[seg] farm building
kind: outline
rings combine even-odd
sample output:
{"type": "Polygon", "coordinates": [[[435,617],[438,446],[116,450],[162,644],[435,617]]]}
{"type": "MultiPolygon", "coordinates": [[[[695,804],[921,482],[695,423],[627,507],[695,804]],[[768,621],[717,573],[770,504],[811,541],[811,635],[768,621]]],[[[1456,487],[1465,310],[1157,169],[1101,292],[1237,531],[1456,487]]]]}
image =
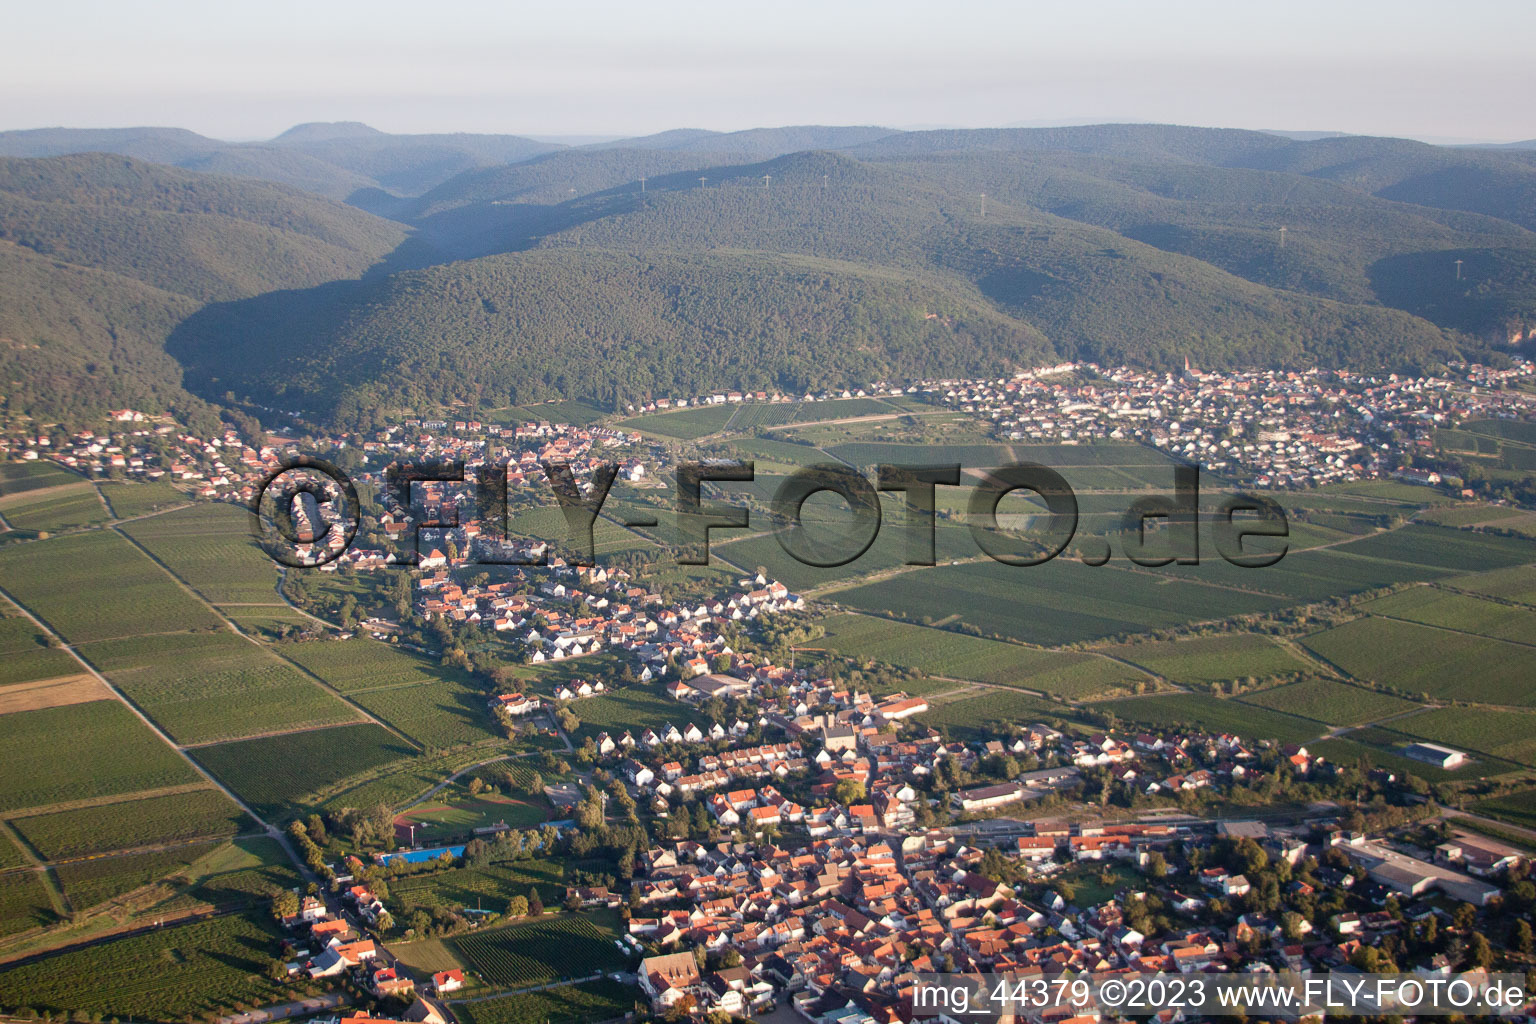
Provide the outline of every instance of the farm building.
{"type": "Polygon", "coordinates": [[[1463,766],[1468,759],[1465,753],[1437,744],[1426,742],[1416,742],[1405,747],[1403,753],[1407,757],[1448,770],[1463,766]]]}
{"type": "Polygon", "coordinates": [[[1005,783],[998,785],[977,788],[959,792],[954,799],[965,812],[1002,806],[1019,800],[1024,796],[1023,788],[1017,783],[1005,783]]]}

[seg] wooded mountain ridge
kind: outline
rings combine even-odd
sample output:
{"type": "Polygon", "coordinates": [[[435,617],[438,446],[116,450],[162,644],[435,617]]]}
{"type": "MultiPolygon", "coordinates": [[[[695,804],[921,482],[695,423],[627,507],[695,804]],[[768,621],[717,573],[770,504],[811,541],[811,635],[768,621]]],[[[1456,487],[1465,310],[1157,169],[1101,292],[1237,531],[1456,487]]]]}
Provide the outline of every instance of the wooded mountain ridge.
{"type": "Polygon", "coordinates": [[[1450,147],[1348,135],[1300,140],[1264,132],[1149,125],[908,132],[877,128],[802,127],[723,133],[685,131],[573,148],[511,136],[394,136],[347,124],[301,126],[263,144],[230,145],[172,129],[0,133],[0,184],[0,258],[12,269],[0,289],[0,351],[11,407],[43,416],[86,416],[104,403],[222,403],[292,410],[321,421],[356,423],[427,404],[583,397],[611,406],[652,396],[736,387],[800,389],[896,377],[1005,372],[1061,357],[1161,366],[1342,366],[1413,370],[1458,357],[1495,358],[1536,329],[1536,150],[1450,147]],[[122,155],[57,155],[86,145],[122,155]]]}

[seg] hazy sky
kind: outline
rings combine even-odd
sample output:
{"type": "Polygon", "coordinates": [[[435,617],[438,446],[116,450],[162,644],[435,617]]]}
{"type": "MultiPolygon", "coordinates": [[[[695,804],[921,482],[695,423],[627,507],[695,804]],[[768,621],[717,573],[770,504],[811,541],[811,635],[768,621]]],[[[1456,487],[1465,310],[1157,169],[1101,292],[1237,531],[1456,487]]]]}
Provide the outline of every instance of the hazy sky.
{"type": "Polygon", "coordinates": [[[0,127],[177,125],[222,138],[263,138],[304,120],[360,120],[385,130],[635,134],[675,127],[730,129],[802,123],[971,126],[1119,120],[1495,140],[1536,138],[1536,2],[1527,0],[1331,0],[995,3],[836,0],[483,3],[468,2],[169,0],[56,0],[28,3],[6,0],[0,79],[0,127]]]}

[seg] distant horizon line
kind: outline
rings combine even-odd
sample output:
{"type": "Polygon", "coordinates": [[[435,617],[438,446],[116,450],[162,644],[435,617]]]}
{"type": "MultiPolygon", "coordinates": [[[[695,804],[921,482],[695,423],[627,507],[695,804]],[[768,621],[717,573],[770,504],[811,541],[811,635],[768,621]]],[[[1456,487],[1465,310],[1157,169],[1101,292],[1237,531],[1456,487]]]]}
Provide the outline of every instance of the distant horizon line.
{"type": "Polygon", "coordinates": [[[1227,125],[1193,124],[1137,118],[1064,118],[1021,121],[992,125],[970,125],[931,123],[892,125],[873,123],[823,123],[803,122],[724,129],[681,126],[640,133],[590,131],[536,132],[447,129],[428,131],[394,131],[377,128],[364,121],[343,119],[299,121],[271,136],[222,137],[174,124],[44,125],[0,129],[0,134],[55,131],[109,131],[164,130],[185,131],[212,141],[233,145],[257,145],[274,142],[296,129],[308,127],[360,127],[383,136],[446,136],[455,135],[516,137],[547,144],[576,148],[651,138],[673,132],[695,132],[721,136],[796,128],[878,128],[897,133],[919,133],[933,131],[981,131],[1095,127],[1123,125],[1196,128],[1255,132],[1306,141],[1314,139],[1351,137],[1399,139],[1443,146],[1509,146],[1536,142],[1536,138],[1498,138],[1357,132],[1326,129],[1241,128],[1227,125]]]}

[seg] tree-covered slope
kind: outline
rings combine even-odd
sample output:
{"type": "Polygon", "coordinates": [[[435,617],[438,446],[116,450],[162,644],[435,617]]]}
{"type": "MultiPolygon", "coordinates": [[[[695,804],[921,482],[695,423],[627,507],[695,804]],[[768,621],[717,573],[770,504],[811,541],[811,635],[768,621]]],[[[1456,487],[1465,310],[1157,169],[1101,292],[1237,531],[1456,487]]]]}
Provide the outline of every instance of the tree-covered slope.
{"type": "Polygon", "coordinates": [[[207,309],[183,324],[171,346],[200,390],[218,393],[228,389],[277,406],[337,415],[344,423],[366,420],[375,408],[394,409],[460,401],[525,402],[560,396],[585,396],[611,405],[649,395],[691,394],[723,387],[803,389],[929,374],[998,373],[1045,359],[1051,350],[1037,331],[975,300],[894,271],[814,258],[731,251],[627,254],[584,249],[510,254],[316,290],[298,302],[278,296],[207,309]]]}
{"type": "Polygon", "coordinates": [[[49,419],[125,406],[157,411],[166,409],[197,410],[202,406],[181,389],[181,366],[163,350],[163,341],[179,321],[197,310],[197,302],[112,273],[59,263],[0,241],[0,387],[6,411],[49,419]]]}
{"type": "Polygon", "coordinates": [[[400,227],[351,208],[276,185],[199,175],[105,154],[90,154],[33,160],[0,159],[0,238],[54,259],[115,272],[202,301],[244,297],[279,288],[307,287],[338,278],[358,276],[400,244],[405,234],[400,227]]]}
{"type": "Polygon", "coordinates": [[[112,406],[132,406],[154,412],[175,408],[202,409],[181,387],[181,367],[163,348],[176,325],[208,301],[230,300],[359,276],[394,251],[405,237],[403,228],[330,200],[273,184],[198,174],[104,153],[32,159],[0,158],[0,310],[6,401],[11,410],[78,423],[112,406]]]}

